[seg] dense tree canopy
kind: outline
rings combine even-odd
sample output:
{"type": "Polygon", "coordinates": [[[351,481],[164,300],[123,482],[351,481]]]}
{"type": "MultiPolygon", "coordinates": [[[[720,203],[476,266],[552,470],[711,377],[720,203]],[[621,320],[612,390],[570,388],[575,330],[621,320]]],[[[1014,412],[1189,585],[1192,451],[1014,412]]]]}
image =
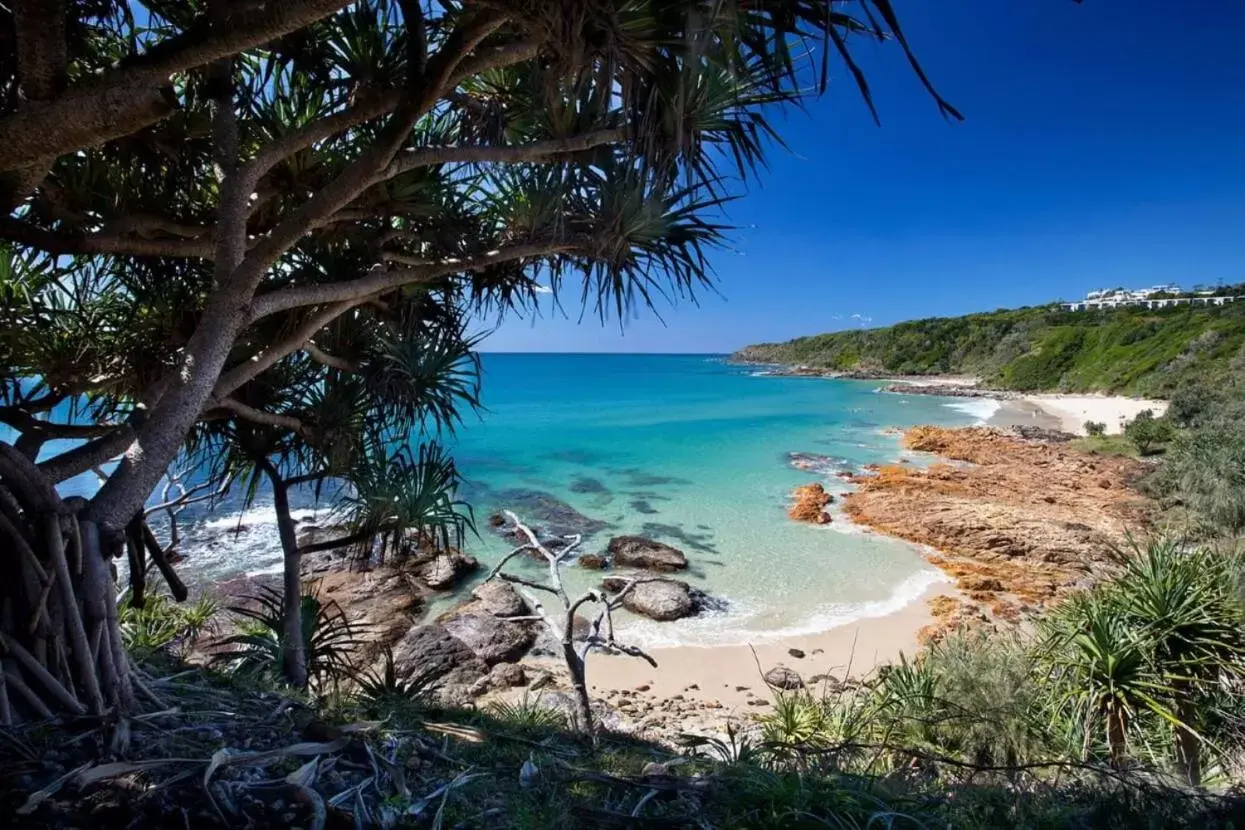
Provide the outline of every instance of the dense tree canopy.
{"type": "MultiPolygon", "coordinates": [[[[444,423],[473,399],[467,315],[530,308],[545,288],[602,316],[620,316],[635,306],[691,294],[710,280],[709,251],[724,239],[720,205],[758,167],[773,136],[766,111],[827,83],[840,65],[873,106],[851,51],[860,40],[892,40],[913,60],[888,0],[591,0],[366,0],[131,2],[123,0],[18,0],[0,10],[0,196],[0,293],[3,310],[0,420],[19,435],[0,450],[9,535],[31,549],[12,599],[39,632],[13,628],[14,643],[29,642],[32,665],[54,667],[43,684],[71,708],[96,709],[130,695],[103,561],[128,547],[135,567],[160,554],[141,527],[143,504],[179,453],[215,442],[275,481],[349,474],[384,489],[374,471],[393,466],[385,436],[444,423]],[[62,503],[51,486],[119,458],[90,502],[62,503]],[[66,547],[93,567],[88,585],[60,578],[60,604],[44,606],[66,547]],[[65,437],[81,443],[69,451],[39,453],[65,437]],[[78,590],[86,618],[75,621],[78,590]]],[[[439,457],[430,443],[399,468],[432,481],[439,457]]],[[[367,526],[383,534],[412,517],[393,514],[367,526]]]]}

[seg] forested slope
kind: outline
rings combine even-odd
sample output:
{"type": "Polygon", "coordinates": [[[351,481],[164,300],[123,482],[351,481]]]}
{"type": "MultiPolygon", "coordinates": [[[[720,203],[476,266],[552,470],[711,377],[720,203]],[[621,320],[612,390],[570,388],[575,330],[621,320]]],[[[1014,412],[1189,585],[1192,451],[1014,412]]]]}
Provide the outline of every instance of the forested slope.
{"type": "Polygon", "coordinates": [[[1212,381],[1230,376],[1245,366],[1245,304],[1154,309],[1130,307],[1104,311],[1065,312],[1053,305],[910,321],[883,328],[845,331],[798,338],[784,343],[747,346],[732,356],[741,361],[902,374],[969,374],[981,377],[985,385],[1016,390],[1101,391],[1165,397],[1187,380],[1212,381]]]}

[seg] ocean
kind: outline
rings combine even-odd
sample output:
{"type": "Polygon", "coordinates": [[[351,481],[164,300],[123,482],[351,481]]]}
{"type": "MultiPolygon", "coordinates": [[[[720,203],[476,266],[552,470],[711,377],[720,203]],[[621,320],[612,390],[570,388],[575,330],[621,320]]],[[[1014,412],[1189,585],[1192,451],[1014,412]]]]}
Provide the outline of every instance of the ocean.
{"type": "MultiPolygon", "coordinates": [[[[927,423],[959,426],[984,420],[994,405],[989,401],[878,393],[877,382],[770,376],[758,367],[732,365],[717,355],[488,354],[483,357],[483,410],[447,437],[467,481],[464,495],[474,507],[478,532],[463,546],[487,567],[511,548],[488,528],[489,515],[508,508],[536,526],[586,530],[584,551],[599,552],[613,535],[640,533],[684,550],[691,563],[683,578],[720,600],[721,608],[677,623],[627,619],[627,636],[648,646],[743,643],[815,632],[898,609],[943,578],[912,545],[864,531],[830,508],[835,520],[825,527],[796,523],[785,515],[792,488],[816,480],[837,494],[847,488],[833,473],[903,456],[897,435],[885,429],[927,423]]],[[[281,557],[272,515],[262,496],[256,507],[241,513],[235,499],[210,512],[190,513],[181,571],[201,586],[237,575],[279,572],[281,557]]],[[[304,491],[295,502],[302,520],[326,521],[330,506],[304,491]]],[[[588,588],[601,573],[567,568],[570,588],[588,588]]]]}

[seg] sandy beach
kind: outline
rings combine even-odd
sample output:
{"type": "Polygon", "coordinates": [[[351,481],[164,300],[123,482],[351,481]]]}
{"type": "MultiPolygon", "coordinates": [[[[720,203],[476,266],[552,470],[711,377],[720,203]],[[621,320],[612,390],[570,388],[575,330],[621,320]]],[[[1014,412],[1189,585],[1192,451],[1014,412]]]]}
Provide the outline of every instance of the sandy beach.
{"type": "MultiPolygon", "coordinates": [[[[814,692],[831,678],[862,677],[881,665],[920,651],[919,632],[935,623],[945,623],[932,614],[929,601],[938,596],[952,597],[959,605],[973,603],[950,578],[931,587],[909,604],[885,616],[867,618],[823,632],[749,644],[653,648],[657,669],[636,658],[593,655],[587,674],[593,697],[629,712],[627,700],[643,711],[642,700],[657,702],[682,717],[699,713],[713,722],[726,717],[744,717],[769,711],[773,696],[762,675],[778,665],[796,671],[814,692]]],[[[984,422],[991,427],[1026,426],[1084,434],[1084,421],[1104,422],[1109,433],[1116,433],[1142,410],[1151,409],[1158,415],[1166,410],[1167,402],[1103,395],[1000,395],[997,399],[988,394],[964,396],[995,404],[995,409],[984,422]]],[[[937,394],[927,387],[973,387],[972,378],[921,379],[924,394],[937,394]]],[[[545,658],[531,662],[561,675],[558,661],[545,658]]]]}
{"type": "Polygon", "coordinates": [[[1106,424],[1106,434],[1119,434],[1128,422],[1132,420],[1142,411],[1148,409],[1158,416],[1167,411],[1167,401],[1124,397],[1120,396],[1044,394],[1023,397],[1021,401],[1039,408],[1059,420],[1063,430],[1080,435],[1086,434],[1084,424],[1088,421],[1106,424]]]}
{"type": "MultiPolygon", "coordinates": [[[[1087,421],[1105,424],[1107,434],[1120,434],[1125,425],[1142,411],[1149,409],[1157,416],[1166,412],[1168,402],[1161,400],[1094,394],[1042,394],[1020,395],[1002,392],[995,397],[989,390],[980,390],[980,398],[997,400],[1000,406],[985,423],[994,426],[1033,426],[1083,435],[1087,434],[1084,426],[1087,421]]],[[[927,393],[941,387],[953,390],[952,395],[969,388],[977,393],[978,378],[952,377],[901,377],[885,379],[890,383],[914,387],[927,393]]]]}
{"type": "Polygon", "coordinates": [[[763,711],[766,707],[748,702],[759,699],[768,701],[772,696],[761,675],[777,665],[791,668],[808,681],[823,674],[840,680],[849,675],[860,677],[877,666],[897,660],[901,652],[911,657],[918,649],[917,632],[934,621],[927,602],[938,595],[956,596],[956,588],[948,581],[931,586],[922,596],[890,615],[862,620],[820,633],[788,638],[779,642],[703,647],[689,646],[655,649],[651,653],[659,665],[656,670],[641,659],[595,655],[589,659],[589,682],[596,696],[608,690],[641,690],[648,696],[666,699],[678,694],[689,700],[716,701],[741,713],[763,711]],[[803,658],[792,655],[792,650],[804,654],[803,658]]]}

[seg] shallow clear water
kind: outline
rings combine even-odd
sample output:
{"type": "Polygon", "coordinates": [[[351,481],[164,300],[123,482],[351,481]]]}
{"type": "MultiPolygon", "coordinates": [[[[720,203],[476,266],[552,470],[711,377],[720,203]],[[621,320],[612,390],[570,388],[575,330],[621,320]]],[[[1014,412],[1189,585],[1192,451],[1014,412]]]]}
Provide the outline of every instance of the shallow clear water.
{"type": "MultiPolygon", "coordinates": [[[[909,544],[860,531],[839,515],[831,525],[816,527],[787,519],[788,492],[799,484],[821,479],[832,492],[845,489],[833,472],[900,457],[898,438],[881,430],[920,423],[967,424],[988,416],[987,401],[879,394],[873,382],[761,376],[755,368],[729,365],[711,356],[489,354],[484,357],[484,413],[465,424],[451,442],[466,478],[481,535],[464,546],[488,565],[510,548],[486,527],[489,514],[508,507],[535,524],[555,529],[564,517],[543,515],[554,497],[604,527],[586,539],[584,551],[601,551],[612,535],[637,532],[683,548],[692,563],[686,578],[726,602],[726,610],[669,624],[629,620],[630,635],[651,645],[740,642],[825,629],[866,616],[878,616],[905,604],[941,578],[909,544]],[[816,472],[790,466],[792,451],[829,457],[816,472]]],[[[203,585],[234,575],[280,570],[280,557],[272,516],[262,505],[239,516],[235,503],[200,518],[191,531],[182,569],[203,585]],[[223,532],[242,523],[242,533],[223,532]]],[[[601,575],[571,567],[572,586],[587,586],[601,575]]],[[[312,508],[311,494],[302,494],[301,505],[312,508]]]]}

